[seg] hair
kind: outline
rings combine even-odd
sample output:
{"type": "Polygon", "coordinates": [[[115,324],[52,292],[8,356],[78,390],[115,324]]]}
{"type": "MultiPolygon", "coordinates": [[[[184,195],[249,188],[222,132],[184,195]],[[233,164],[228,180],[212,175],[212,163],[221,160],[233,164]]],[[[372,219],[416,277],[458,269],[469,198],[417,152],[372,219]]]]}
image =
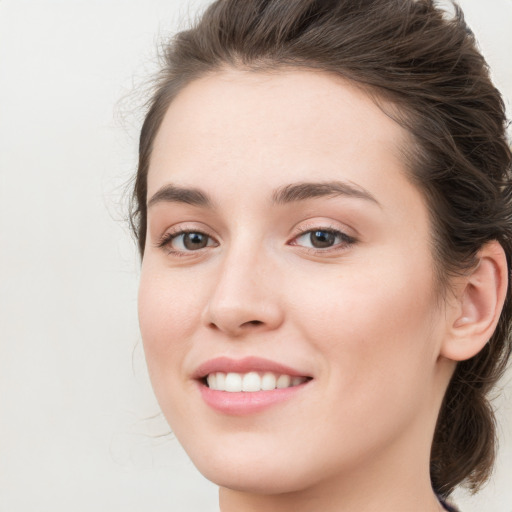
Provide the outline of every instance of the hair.
{"type": "MultiPolygon", "coordinates": [[[[154,140],[169,105],[180,91],[194,80],[230,67],[254,71],[268,71],[295,68],[323,71],[346,79],[368,91],[382,108],[392,105],[389,115],[411,133],[412,146],[404,149],[411,179],[424,194],[431,216],[433,258],[442,283],[447,284],[450,276],[470,270],[477,263],[479,249],[489,241],[498,240],[506,253],[509,275],[512,255],[512,220],[511,154],[506,135],[506,119],[503,100],[489,78],[489,70],[459,7],[450,15],[440,9],[433,0],[218,0],[208,7],[192,28],[178,33],[164,48],[162,69],[157,78],[140,136],[138,171],[135,178],[130,219],[143,258],[147,224],[147,177],[154,140]]],[[[458,363],[445,395],[438,418],[431,450],[430,471],[433,488],[442,497],[448,497],[457,485],[463,484],[476,492],[490,476],[494,463],[496,447],[496,426],[489,393],[503,374],[512,350],[510,338],[512,303],[509,286],[497,329],[481,352],[469,360],[458,363]]]]}

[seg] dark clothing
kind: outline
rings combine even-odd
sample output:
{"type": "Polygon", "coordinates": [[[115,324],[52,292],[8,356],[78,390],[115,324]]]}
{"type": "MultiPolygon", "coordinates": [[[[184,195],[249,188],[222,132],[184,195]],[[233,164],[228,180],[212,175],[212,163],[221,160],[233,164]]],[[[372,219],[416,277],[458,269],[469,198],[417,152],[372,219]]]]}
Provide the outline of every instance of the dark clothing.
{"type": "Polygon", "coordinates": [[[442,505],[445,509],[446,511],[451,512],[459,512],[457,509],[440,499],[440,501],[442,505]]]}

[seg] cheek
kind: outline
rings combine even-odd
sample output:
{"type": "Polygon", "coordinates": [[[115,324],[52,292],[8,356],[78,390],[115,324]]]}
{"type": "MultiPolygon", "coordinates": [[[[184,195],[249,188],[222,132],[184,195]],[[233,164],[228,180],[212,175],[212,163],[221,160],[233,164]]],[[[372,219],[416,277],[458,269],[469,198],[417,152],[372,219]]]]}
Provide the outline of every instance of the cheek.
{"type": "Polygon", "coordinates": [[[315,407],[316,424],[327,426],[318,437],[331,439],[330,449],[334,455],[325,452],[325,457],[335,463],[341,452],[354,450],[354,456],[377,446],[386,446],[417,422],[417,418],[427,418],[432,401],[436,346],[433,337],[433,298],[430,277],[427,273],[407,271],[395,265],[387,271],[384,266],[362,272],[349,272],[328,281],[325,286],[310,284],[307,291],[302,288],[301,296],[307,299],[300,314],[297,304],[296,322],[300,325],[302,336],[316,347],[322,366],[321,375],[325,377],[322,402],[315,407]],[[352,439],[352,448],[344,446],[340,439],[352,439]]]}
{"type": "MultiPolygon", "coordinates": [[[[291,292],[291,296],[302,298],[302,303],[297,298],[294,307],[298,313],[296,317],[304,336],[324,354],[329,363],[326,371],[333,372],[331,381],[354,390],[374,389],[379,391],[386,382],[402,394],[404,382],[409,382],[409,386],[423,385],[435,363],[437,347],[434,334],[436,303],[429,260],[413,266],[393,253],[386,259],[384,254],[379,261],[367,265],[360,261],[349,266],[342,272],[334,273],[325,279],[312,279],[291,292]]],[[[372,394],[379,400],[379,392],[372,394]]]]}
{"type": "Polygon", "coordinates": [[[174,427],[176,414],[184,415],[188,405],[184,399],[182,386],[185,377],[183,363],[190,345],[187,341],[198,324],[197,311],[197,297],[192,301],[190,293],[180,293],[180,283],[167,272],[161,270],[157,272],[150,272],[143,268],[140,281],[138,303],[140,328],[148,371],[152,386],[156,397],[169,423],[174,427]]]}
{"type": "Polygon", "coordinates": [[[138,301],[139,320],[140,328],[149,371],[155,388],[159,386],[156,379],[162,376],[169,379],[169,375],[177,375],[176,371],[165,371],[171,366],[178,370],[182,357],[186,350],[188,344],[181,342],[189,337],[198,324],[198,305],[197,297],[190,293],[183,293],[181,283],[170,274],[162,271],[154,272],[143,268],[140,281],[138,301]]]}

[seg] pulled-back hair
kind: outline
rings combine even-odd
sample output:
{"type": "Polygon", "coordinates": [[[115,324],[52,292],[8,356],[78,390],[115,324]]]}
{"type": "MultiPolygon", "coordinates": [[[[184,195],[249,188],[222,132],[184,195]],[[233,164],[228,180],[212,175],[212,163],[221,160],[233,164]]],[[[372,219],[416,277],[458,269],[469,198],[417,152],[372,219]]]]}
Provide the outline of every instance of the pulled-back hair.
{"type": "MultiPolygon", "coordinates": [[[[505,250],[509,272],[512,253],[512,231],[511,152],[506,139],[506,120],[502,98],[491,82],[486,62],[477,49],[474,36],[464,21],[462,11],[455,5],[455,15],[447,15],[430,0],[218,0],[209,6],[193,28],[178,33],[165,48],[162,66],[141,132],[138,170],[134,187],[131,220],[143,256],[146,236],[147,176],[154,140],[169,105],[178,93],[193,80],[229,67],[258,71],[298,67],[326,72],[343,77],[363,87],[386,112],[411,133],[413,145],[402,148],[413,181],[424,194],[430,211],[432,230],[432,250],[441,289],[446,289],[450,276],[469,270],[475,265],[478,251],[489,241],[497,240],[505,250]]],[[[445,396],[438,419],[431,450],[430,471],[434,490],[445,498],[462,482],[475,491],[489,478],[495,458],[496,431],[494,413],[489,401],[489,393],[504,371],[511,352],[510,333],[512,307],[510,286],[496,332],[479,354],[458,364],[445,396]]]]}

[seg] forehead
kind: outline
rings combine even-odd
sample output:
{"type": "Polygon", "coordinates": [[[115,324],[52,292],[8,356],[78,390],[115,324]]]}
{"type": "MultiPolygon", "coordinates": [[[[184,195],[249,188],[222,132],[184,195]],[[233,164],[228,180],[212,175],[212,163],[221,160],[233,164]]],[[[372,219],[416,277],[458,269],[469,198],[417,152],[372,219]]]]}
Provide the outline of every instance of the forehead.
{"type": "Polygon", "coordinates": [[[282,70],[266,73],[229,69],[196,80],[183,89],[170,105],[155,140],[148,180],[148,195],[152,194],[167,180],[188,185],[200,179],[201,183],[215,185],[222,181],[240,186],[240,177],[256,186],[262,183],[275,187],[291,181],[343,179],[354,182],[365,188],[395,186],[394,181],[405,179],[405,166],[399,150],[408,139],[407,133],[380,109],[364,90],[345,80],[322,72],[306,70],[282,70]]]}

